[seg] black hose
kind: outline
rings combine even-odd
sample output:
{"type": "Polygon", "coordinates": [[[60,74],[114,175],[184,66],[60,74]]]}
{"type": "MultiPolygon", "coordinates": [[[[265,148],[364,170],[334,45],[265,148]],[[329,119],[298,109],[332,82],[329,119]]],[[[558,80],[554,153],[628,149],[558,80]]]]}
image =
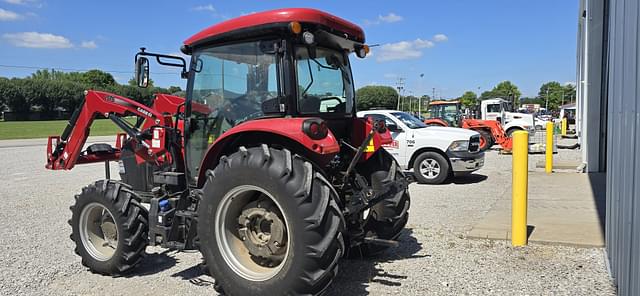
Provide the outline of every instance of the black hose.
{"type": "Polygon", "coordinates": [[[562,145],[558,144],[556,145],[558,149],[576,149],[580,147],[580,144],[578,143],[574,143],[576,144],[568,145],[562,145]]]}

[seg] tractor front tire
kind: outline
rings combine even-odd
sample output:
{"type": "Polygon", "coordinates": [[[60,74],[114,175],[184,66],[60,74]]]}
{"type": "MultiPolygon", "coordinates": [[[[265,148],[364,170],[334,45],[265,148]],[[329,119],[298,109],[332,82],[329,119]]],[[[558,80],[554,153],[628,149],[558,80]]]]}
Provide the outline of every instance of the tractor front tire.
{"type": "Polygon", "coordinates": [[[490,132],[484,129],[477,129],[479,130],[474,130],[476,131],[480,134],[481,140],[480,147],[479,147],[481,151],[485,151],[490,149],[495,143],[495,141],[492,136],[490,132]]]}
{"type": "Polygon", "coordinates": [[[75,204],[71,207],[72,217],[69,223],[72,227],[72,233],[70,237],[76,244],[75,251],[82,259],[82,265],[86,266],[93,272],[105,275],[121,275],[129,271],[134,267],[139,264],[145,254],[145,249],[148,243],[148,212],[139,202],[139,198],[128,185],[117,181],[109,180],[102,180],[83,188],[81,193],[75,196],[75,204]]]}
{"type": "Polygon", "coordinates": [[[513,134],[516,131],[520,131],[524,129],[522,129],[517,127],[513,127],[506,131],[506,135],[508,138],[512,138],[513,134]]]}
{"type": "Polygon", "coordinates": [[[314,295],[322,293],[330,284],[337,273],[338,263],[345,251],[344,233],[345,223],[337,203],[337,193],[329,182],[309,162],[285,149],[278,149],[263,145],[250,148],[240,147],[238,151],[227,157],[222,157],[214,170],[207,171],[207,179],[200,193],[201,201],[198,210],[198,235],[200,239],[200,248],[209,271],[216,280],[217,290],[228,295],[266,295],[270,294],[287,295],[314,295]]]}

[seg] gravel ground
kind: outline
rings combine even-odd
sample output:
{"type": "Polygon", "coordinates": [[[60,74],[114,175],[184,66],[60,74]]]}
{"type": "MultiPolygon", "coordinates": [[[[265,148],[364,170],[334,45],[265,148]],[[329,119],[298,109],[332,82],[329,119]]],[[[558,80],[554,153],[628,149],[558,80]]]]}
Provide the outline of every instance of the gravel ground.
{"type": "MultiPolygon", "coordinates": [[[[392,294],[413,295],[550,295],[614,295],[615,291],[606,270],[602,249],[531,244],[524,248],[512,248],[506,241],[472,240],[464,236],[507,188],[510,181],[510,156],[491,151],[487,153],[485,168],[465,178],[456,179],[450,184],[435,186],[411,184],[412,204],[409,224],[401,239],[401,246],[376,258],[343,261],[339,275],[329,291],[331,295],[387,295],[392,294]]],[[[44,147],[0,147],[4,169],[0,171],[0,231],[1,243],[0,264],[3,268],[0,280],[0,295],[214,295],[213,278],[202,274],[198,265],[201,261],[200,253],[176,253],[157,248],[147,248],[149,255],[135,272],[126,277],[117,278],[95,275],[83,268],[78,257],[72,251],[73,244],[68,238],[70,231],[67,221],[70,217],[69,205],[81,187],[103,177],[103,165],[85,165],[68,172],[44,170],[44,147]]],[[[576,158],[577,152],[566,152],[569,159],[576,158]]],[[[532,163],[542,157],[531,156],[532,163]]],[[[116,175],[115,165],[112,174],[116,175]]]]}

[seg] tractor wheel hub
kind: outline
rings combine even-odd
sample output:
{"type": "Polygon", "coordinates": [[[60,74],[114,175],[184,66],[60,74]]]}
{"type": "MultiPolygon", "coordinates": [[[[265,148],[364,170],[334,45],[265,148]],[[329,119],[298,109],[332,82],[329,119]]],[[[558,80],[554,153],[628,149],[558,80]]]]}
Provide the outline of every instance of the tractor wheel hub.
{"type": "Polygon", "coordinates": [[[241,214],[238,218],[238,232],[245,246],[251,255],[277,262],[281,262],[284,258],[286,242],[283,241],[286,235],[286,229],[283,221],[278,215],[277,206],[269,200],[260,199],[247,204],[243,209],[241,214]]]}

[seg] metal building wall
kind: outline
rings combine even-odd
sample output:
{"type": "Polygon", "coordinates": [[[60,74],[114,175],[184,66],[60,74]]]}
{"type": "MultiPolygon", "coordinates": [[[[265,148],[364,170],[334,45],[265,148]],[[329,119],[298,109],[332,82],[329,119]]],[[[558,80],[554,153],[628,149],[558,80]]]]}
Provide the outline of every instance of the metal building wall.
{"type": "Polygon", "coordinates": [[[640,295],[640,28],[640,5],[638,0],[609,0],[608,11],[608,56],[603,57],[608,63],[608,68],[604,73],[608,78],[608,86],[607,157],[607,181],[606,248],[612,275],[618,286],[619,295],[640,295]]]}
{"type": "Polygon", "coordinates": [[[604,131],[600,125],[602,115],[600,111],[603,109],[603,80],[603,51],[606,47],[603,43],[605,32],[604,26],[605,22],[604,9],[606,1],[600,0],[581,0],[580,5],[577,41],[578,41],[577,64],[577,118],[576,127],[582,153],[582,160],[586,165],[587,172],[603,172],[605,168],[601,153],[605,149],[599,145],[601,136],[604,131]]]}

